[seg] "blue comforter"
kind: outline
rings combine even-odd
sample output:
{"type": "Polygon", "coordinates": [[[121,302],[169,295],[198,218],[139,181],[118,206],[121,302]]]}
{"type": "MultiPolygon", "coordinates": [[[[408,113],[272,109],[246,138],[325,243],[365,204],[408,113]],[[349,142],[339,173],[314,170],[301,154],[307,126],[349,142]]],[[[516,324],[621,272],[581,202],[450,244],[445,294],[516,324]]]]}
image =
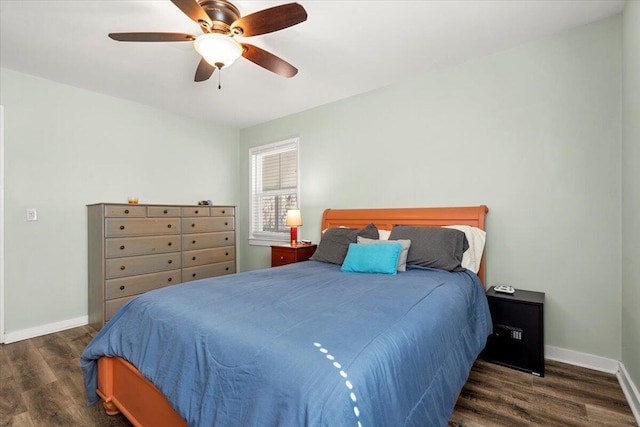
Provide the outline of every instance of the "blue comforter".
{"type": "Polygon", "coordinates": [[[84,350],[81,361],[89,404],[97,402],[97,359],[102,355],[123,357],[159,388],[179,414],[192,426],[443,426],[447,424],[458,394],[465,382],[471,367],[491,331],[490,316],[482,286],[474,273],[415,269],[392,276],[340,272],[338,265],[310,261],[276,268],[201,280],[152,291],[135,298],[116,314],[84,350]]]}

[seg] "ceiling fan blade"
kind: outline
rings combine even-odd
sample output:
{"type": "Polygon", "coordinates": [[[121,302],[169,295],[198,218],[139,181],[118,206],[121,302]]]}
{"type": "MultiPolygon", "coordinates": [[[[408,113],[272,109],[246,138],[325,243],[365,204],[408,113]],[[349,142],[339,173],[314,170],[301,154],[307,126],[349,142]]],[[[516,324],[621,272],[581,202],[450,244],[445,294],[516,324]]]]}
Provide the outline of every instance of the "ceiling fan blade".
{"type": "Polygon", "coordinates": [[[198,65],[195,76],[195,82],[201,82],[209,79],[214,72],[217,67],[210,65],[203,57],[198,65]]]}
{"type": "Polygon", "coordinates": [[[306,11],[299,3],[290,3],[277,6],[253,13],[236,20],[231,26],[232,30],[237,29],[241,29],[240,35],[248,37],[269,33],[293,26],[307,20],[307,15],[306,11]]]}
{"type": "Polygon", "coordinates": [[[258,47],[248,44],[242,44],[244,49],[242,56],[252,62],[278,75],[289,78],[295,76],[298,72],[297,68],[280,58],[258,47]]]}
{"type": "Polygon", "coordinates": [[[109,33],[108,36],[114,40],[128,42],[174,42],[191,41],[195,40],[196,36],[184,33],[171,33],[149,32],[130,32],[126,33],[109,33]]]}
{"type": "Polygon", "coordinates": [[[202,26],[204,23],[206,27],[210,29],[213,25],[210,18],[204,9],[194,0],[171,0],[173,4],[177,7],[186,15],[195,22],[202,26]]]}

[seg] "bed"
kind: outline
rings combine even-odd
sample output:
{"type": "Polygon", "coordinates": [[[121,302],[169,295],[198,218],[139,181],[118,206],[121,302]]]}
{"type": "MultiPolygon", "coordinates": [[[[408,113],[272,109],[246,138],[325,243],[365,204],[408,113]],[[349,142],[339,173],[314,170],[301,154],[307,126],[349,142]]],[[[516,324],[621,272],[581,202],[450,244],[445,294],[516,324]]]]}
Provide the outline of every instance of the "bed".
{"type": "MultiPolygon", "coordinates": [[[[127,303],[87,346],[81,359],[89,405],[101,400],[108,414],[122,413],[136,426],[222,425],[263,426],[306,425],[349,426],[400,425],[446,425],[460,391],[492,328],[483,286],[485,262],[483,251],[476,274],[466,269],[451,271],[408,265],[406,271],[395,274],[371,274],[340,271],[346,266],[317,260],[193,282],[149,292],[127,303]]],[[[483,230],[487,206],[445,208],[357,209],[326,209],[322,219],[322,231],[347,227],[362,230],[373,224],[380,231],[402,226],[437,227],[464,225],[483,230]]]]}

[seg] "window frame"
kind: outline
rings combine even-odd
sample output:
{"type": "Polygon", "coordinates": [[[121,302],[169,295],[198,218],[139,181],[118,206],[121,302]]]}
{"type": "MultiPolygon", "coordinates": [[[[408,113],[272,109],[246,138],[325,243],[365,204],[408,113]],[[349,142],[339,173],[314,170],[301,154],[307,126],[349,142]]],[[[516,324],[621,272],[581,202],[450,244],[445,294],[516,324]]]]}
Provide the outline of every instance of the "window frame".
{"type": "MultiPolygon", "coordinates": [[[[256,172],[256,167],[254,164],[256,157],[288,151],[288,147],[292,147],[296,152],[296,185],[295,192],[297,203],[297,208],[300,209],[300,170],[299,166],[300,162],[300,138],[296,137],[285,140],[250,148],[249,153],[249,171],[250,177],[249,188],[249,245],[264,246],[279,245],[288,243],[290,239],[290,235],[289,231],[276,232],[258,231],[254,230],[255,218],[260,215],[253,210],[259,208],[259,204],[256,204],[257,197],[256,193],[257,181],[261,174],[256,172]]],[[[272,194],[276,195],[281,194],[282,190],[274,190],[272,194]]],[[[285,193],[292,193],[289,190],[285,193]]]]}

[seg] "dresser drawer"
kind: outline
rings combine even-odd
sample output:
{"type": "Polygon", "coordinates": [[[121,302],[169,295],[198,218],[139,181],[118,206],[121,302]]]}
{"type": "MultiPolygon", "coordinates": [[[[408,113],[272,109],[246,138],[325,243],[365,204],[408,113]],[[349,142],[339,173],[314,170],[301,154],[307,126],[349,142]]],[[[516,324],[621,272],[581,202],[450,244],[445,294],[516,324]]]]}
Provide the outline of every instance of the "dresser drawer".
{"type": "Polygon", "coordinates": [[[177,252],[181,251],[181,239],[180,235],[172,235],[168,236],[154,236],[144,237],[122,238],[111,238],[107,239],[105,244],[106,258],[124,257],[131,256],[157,254],[162,253],[177,252]]]}
{"type": "Polygon", "coordinates": [[[180,217],[180,207],[164,206],[147,206],[147,217],[180,217]]]}
{"type": "Polygon", "coordinates": [[[206,264],[235,260],[235,247],[231,246],[232,247],[226,247],[214,248],[183,252],[182,261],[183,267],[189,267],[206,264]]]}
{"type": "Polygon", "coordinates": [[[105,220],[105,237],[116,237],[131,236],[167,234],[180,234],[180,218],[146,219],[125,219],[111,218],[105,220]]]}
{"type": "Polygon", "coordinates": [[[181,253],[164,254],[110,259],[106,260],[106,279],[130,276],[141,274],[163,271],[181,268],[181,253]]]}
{"type": "Polygon", "coordinates": [[[196,267],[184,268],[182,271],[182,282],[186,282],[205,278],[218,276],[235,273],[235,261],[226,262],[206,265],[196,267]]]}
{"type": "Polygon", "coordinates": [[[164,272],[147,274],[117,279],[106,280],[105,299],[109,300],[143,293],[152,290],[176,284],[181,282],[181,269],[164,272]]]}
{"type": "Polygon", "coordinates": [[[211,207],[210,210],[210,215],[213,216],[217,217],[224,216],[234,217],[235,215],[235,208],[233,207],[211,207]]]}
{"type": "Polygon", "coordinates": [[[273,267],[285,265],[297,262],[296,261],[296,253],[289,251],[280,251],[273,249],[272,254],[271,266],[273,267]]]}
{"type": "Polygon", "coordinates": [[[116,312],[127,302],[135,297],[136,295],[131,296],[122,298],[105,301],[105,322],[111,319],[116,312]]]}
{"type": "Polygon", "coordinates": [[[233,245],[235,244],[235,231],[229,231],[227,232],[220,232],[197,234],[183,235],[182,240],[182,246],[184,251],[190,250],[233,245]]]}
{"type": "Polygon", "coordinates": [[[234,217],[210,217],[206,218],[182,218],[182,231],[184,234],[197,233],[202,233],[218,231],[227,231],[234,230],[234,217]]]}
{"type": "Polygon", "coordinates": [[[130,205],[107,205],[104,207],[105,213],[105,217],[146,217],[146,207],[142,206],[130,205]]]}
{"type": "Polygon", "coordinates": [[[182,216],[185,217],[201,217],[206,216],[207,218],[210,214],[210,208],[206,206],[199,206],[197,207],[183,207],[182,210],[182,216]]]}

